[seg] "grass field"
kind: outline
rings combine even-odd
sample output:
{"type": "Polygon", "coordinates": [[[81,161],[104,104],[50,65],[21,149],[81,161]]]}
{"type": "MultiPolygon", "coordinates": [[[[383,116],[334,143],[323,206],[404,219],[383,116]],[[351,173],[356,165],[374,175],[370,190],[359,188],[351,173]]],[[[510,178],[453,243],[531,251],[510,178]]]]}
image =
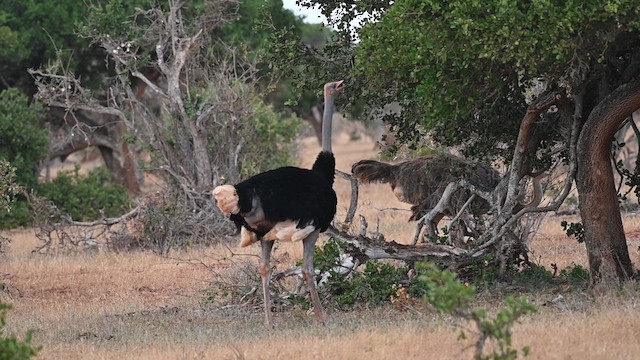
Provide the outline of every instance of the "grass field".
{"type": "MultiPolygon", "coordinates": [[[[14,305],[8,316],[7,332],[22,335],[29,329],[34,330],[34,342],[43,347],[39,359],[402,359],[469,359],[472,355],[472,337],[464,341],[458,340],[454,320],[423,306],[401,310],[391,306],[342,312],[330,309],[328,325],[319,326],[309,311],[297,310],[275,313],[276,328],[271,332],[264,331],[262,310],[217,309],[204,306],[205,292],[215,275],[231,274],[238,261],[256,261],[259,246],[242,249],[235,248],[235,238],[228,245],[172,253],[169,259],[146,252],[115,253],[104,251],[40,255],[31,252],[38,243],[30,229],[19,229],[2,233],[13,240],[9,252],[0,259],[0,282],[5,284],[0,300],[14,305]]],[[[561,285],[526,294],[538,308],[538,313],[528,316],[514,328],[515,347],[531,346],[530,359],[640,359],[640,307],[638,303],[639,287],[633,284],[623,288],[600,293],[561,285]]],[[[371,228],[379,224],[379,231],[399,242],[408,242],[414,231],[414,225],[406,222],[409,205],[398,202],[386,185],[368,185],[361,188],[359,211],[368,218],[371,228]]],[[[562,218],[549,216],[531,244],[534,260],[549,269],[552,263],[561,269],[574,264],[587,266],[584,246],[565,236],[559,224],[562,218]]],[[[351,164],[359,159],[375,157],[373,142],[364,140],[352,141],[345,134],[334,142],[338,169],[349,172],[351,164]]],[[[633,263],[639,264],[640,218],[625,216],[624,220],[633,263]]],[[[508,283],[479,294],[478,305],[494,309],[501,303],[504,294],[513,292],[508,283]]],[[[301,244],[280,244],[275,253],[283,267],[301,257],[301,244]]],[[[301,141],[301,166],[310,167],[318,150],[314,138],[301,141]]],[[[349,188],[345,181],[337,179],[336,190],[339,195],[339,218],[343,218],[348,204],[349,188]]]]}

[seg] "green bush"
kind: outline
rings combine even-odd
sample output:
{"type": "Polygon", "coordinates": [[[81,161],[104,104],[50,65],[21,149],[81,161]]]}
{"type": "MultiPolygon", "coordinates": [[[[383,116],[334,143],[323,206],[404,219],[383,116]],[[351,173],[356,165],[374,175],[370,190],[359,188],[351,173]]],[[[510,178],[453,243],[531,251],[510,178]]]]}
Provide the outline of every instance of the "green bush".
{"type": "MultiPolygon", "coordinates": [[[[475,343],[475,359],[512,360],[517,359],[519,351],[512,346],[512,327],[524,315],[536,312],[536,308],[524,297],[515,298],[511,296],[506,297],[505,306],[498,311],[494,318],[490,318],[489,313],[485,308],[472,308],[472,302],[476,293],[475,286],[463,284],[453,272],[442,270],[430,263],[425,262],[418,265],[419,272],[418,281],[422,283],[426,290],[423,300],[440,312],[450,314],[454,316],[471,322],[475,324],[478,339],[475,343]],[[488,341],[495,344],[492,352],[486,354],[485,346],[488,341]]],[[[530,351],[529,347],[524,347],[521,352],[526,356],[530,351]]],[[[466,338],[466,333],[461,329],[460,339],[466,338]]]]}
{"type": "Polygon", "coordinates": [[[15,195],[19,192],[20,188],[15,182],[16,174],[16,170],[8,161],[0,159],[0,211],[9,210],[14,200],[15,195]]]}
{"type": "Polygon", "coordinates": [[[568,280],[571,285],[575,288],[586,288],[589,284],[590,275],[588,270],[582,266],[574,263],[569,267],[561,270],[559,276],[564,279],[568,280]]]}
{"type": "Polygon", "coordinates": [[[12,335],[6,335],[3,329],[6,323],[5,317],[7,311],[12,307],[8,304],[0,303],[0,360],[18,360],[29,359],[35,356],[40,351],[40,347],[34,347],[32,343],[32,334],[30,330],[26,335],[23,341],[12,335]]]}
{"type": "Polygon", "coordinates": [[[241,155],[241,177],[245,178],[270,169],[288,165],[298,165],[294,159],[295,149],[295,140],[301,120],[294,116],[286,117],[276,112],[271,105],[266,104],[257,98],[252,105],[254,114],[250,121],[250,125],[244,128],[241,135],[245,140],[244,150],[241,155]]]}
{"type": "Polygon", "coordinates": [[[403,267],[396,267],[390,264],[370,260],[365,263],[363,272],[353,272],[347,279],[329,269],[331,276],[322,290],[331,294],[331,298],[335,306],[341,309],[346,309],[351,308],[359,304],[364,304],[367,306],[378,306],[386,303],[390,303],[392,298],[396,293],[400,283],[407,278],[407,269],[403,267]]]}
{"type": "Polygon", "coordinates": [[[98,168],[89,173],[86,177],[80,176],[77,168],[72,172],[60,172],[54,181],[42,185],[39,194],[50,200],[64,213],[69,215],[73,219],[79,221],[89,221],[99,219],[103,217],[114,217],[126,212],[130,205],[127,190],[124,186],[115,183],[112,174],[104,168],[98,168]]]}
{"type": "Polygon", "coordinates": [[[46,156],[48,149],[48,137],[46,129],[42,125],[42,116],[40,107],[34,104],[29,104],[29,98],[16,89],[11,88],[0,92],[0,159],[9,161],[16,170],[16,183],[29,189],[37,186],[37,170],[42,159],[46,156]]]}
{"type": "Polygon", "coordinates": [[[21,197],[14,201],[11,205],[10,211],[0,211],[0,229],[9,229],[24,226],[29,226],[31,223],[31,215],[30,211],[29,206],[26,199],[21,197]]]}
{"type": "Polygon", "coordinates": [[[521,285],[528,285],[533,287],[538,288],[550,285],[553,279],[553,274],[543,266],[533,264],[530,266],[525,268],[518,272],[514,273],[514,282],[521,285]]]}
{"type": "Polygon", "coordinates": [[[341,309],[351,308],[359,304],[365,304],[369,306],[375,306],[391,302],[392,297],[396,294],[399,285],[407,280],[408,267],[398,267],[388,263],[370,260],[365,263],[362,271],[355,271],[346,277],[337,273],[333,270],[340,253],[340,249],[345,247],[346,243],[331,239],[322,248],[318,247],[314,258],[314,267],[322,272],[329,272],[330,276],[321,290],[329,295],[334,305],[341,309]]]}
{"type": "Polygon", "coordinates": [[[8,161],[0,159],[0,228],[12,228],[29,224],[30,217],[26,201],[17,197],[22,188],[16,182],[16,168],[11,165],[8,161]]]}

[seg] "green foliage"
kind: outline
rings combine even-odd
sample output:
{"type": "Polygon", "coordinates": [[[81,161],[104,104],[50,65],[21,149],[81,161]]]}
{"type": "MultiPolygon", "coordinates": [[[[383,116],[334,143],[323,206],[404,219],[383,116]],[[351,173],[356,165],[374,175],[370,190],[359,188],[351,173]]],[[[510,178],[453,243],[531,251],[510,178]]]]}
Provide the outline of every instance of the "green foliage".
{"type": "Polygon", "coordinates": [[[242,177],[246,178],[257,173],[282,166],[295,164],[295,140],[300,124],[300,119],[294,116],[287,116],[277,113],[271,105],[267,105],[263,101],[255,99],[253,103],[254,114],[242,133],[245,144],[242,161],[242,177]]]}
{"type": "Polygon", "coordinates": [[[553,274],[549,271],[543,266],[533,264],[529,266],[514,274],[514,281],[518,284],[529,285],[534,287],[538,287],[545,286],[550,284],[553,278],[553,274]]]}
{"type": "Polygon", "coordinates": [[[140,31],[140,27],[135,26],[136,20],[144,18],[135,16],[137,11],[150,8],[155,3],[150,0],[127,1],[125,0],[107,0],[105,1],[99,1],[89,5],[84,11],[88,12],[86,17],[83,21],[78,23],[80,32],[85,37],[99,36],[103,34],[111,34],[111,36],[118,36],[127,34],[133,38],[141,35],[141,33],[134,33],[140,31]],[[100,31],[100,34],[96,33],[96,29],[100,31]]]}
{"type": "MultiPolygon", "coordinates": [[[[302,5],[319,7],[327,17],[332,14],[331,26],[338,29],[333,42],[315,50],[315,56],[302,56],[295,50],[300,41],[281,36],[281,49],[274,58],[274,68],[290,73],[306,89],[317,87],[324,79],[339,78],[348,79],[343,99],[349,111],[361,107],[360,115],[378,115],[396,131],[397,140],[414,148],[426,145],[425,138],[446,146],[461,145],[464,155],[510,160],[520,122],[530,102],[543,90],[561,88],[570,93],[585,91],[586,104],[583,115],[585,119],[593,108],[624,77],[630,79],[637,71],[633,61],[639,50],[637,10],[640,4],[638,0],[622,0],[603,4],[599,1],[573,2],[539,2],[402,0],[398,1],[378,0],[350,3],[336,1],[302,0],[302,5]],[[381,107],[394,102],[403,108],[401,113],[385,113],[381,107]],[[369,14],[360,28],[352,29],[350,24],[359,14],[369,14]]],[[[566,135],[560,131],[570,120],[559,114],[543,114],[549,121],[536,124],[543,136],[535,161],[548,164],[551,151],[559,143],[566,143],[566,135]]]]}
{"type": "MultiPolygon", "coordinates": [[[[418,123],[426,130],[433,130],[438,140],[445,144],[464,143],[477,134],[483,143],[512,142],[526,105],[526,93],[541,76],[550,82],[578,80],[573,77],[586,63],[595,68],[611,38],[609,34],[620,21],[625,23],[634,18],[637,1],[624,1],[616,8],[603,9],[599,1],[582,2],[580,6],[570,3],[532,2],[528,3],[496,1],[484,2],[456,1],[404,0],[395,2],[381,17],[381,21],[364,27],[360,34],[362,39],[356,53],[357,75],[366,78],[371,87],[367,93],[367,102],[380,104],[395,99],[406,106],[401,118],[387,117],[388,121],[400,130],[399,136],[409,140],[418,140],[413,124],[418,123]]],[[[466,145],[483,145],[479,143],[470,143],[466,145]]]]}
{"type": "Polygon", "coordinates": [[[109,8],[109,22],[103,21],[99,24],[131,30],[129,18],[137,6],[141,8],[153,2],[146,0],[118,1],[108,0],[99,0],[91,1],[92,6],[86,6],[87,2],[79,2],[75,0],[26,0],[22,1],[0,0],[0,46],[0,55],[0,72],[3,80],[0,89],[7,85],[18,87],[28,94],[32,94],[36,90],[31,76],[27,73],[26,69],[43,66],[58,56],[62,56],[62,62],[68,65],[70,71],[83,79],[83,83],[98,85],[108,70],[105,66],[104,53],[98,46],[92,45],[89,39],[77,36],[77,30],[89,21],[98,21],[98,15],[93,11],[102,7],[109,8]]]}
{"type": "Polygon", "coordinates": [[[124,186],[116,184],[111,173],[103,168],[98,168],[89,173],[86,177],[80,176],[77,168],[72,172],[60,172],[54,181],[43,185],[39,194],[52,201],[64,213],[69,215],[72,219],[80,221],[87,221],[99,219],[103,217],[111,217],[119,215],[126,211],[129,206],[128,192],[124,186]]]}
{"type": "Polygon", "coordinates": [[[323,273],[328,272],[330,276],[320,290],[329,294],[334,305],[341,309],[347,309],[364,304],[368,306],[378,306],[385,303],[389,303],[396,292],[399,285],[407,280],[408,267],[398,267],[388,263],[370,260],[365,263],[363,271],[355,271],[347,276],[338,274],[335,270],[340,253],[340,249],[347,247],[346,243],[332,239],[321,247],[317,247],[314,259],[314,267],[323,273]]]}
{"type": "Polygon", "coordinates": [[[470,306],[470,302],[475,296],[476,291],[475,286],[461,283],[454,272],[444,271],[429,263],[421,263],[418,267],[419,273],[418,280],[423,283],[426,289],[424,300],[428,303],[433,305],[437,310],[447,313],[453,313],[460,309],[464,309],[470,306]]]}
{"type": "Polygon", "coordinates": [[[19,197],[16,201],[12,203],[10,211],[0,211],[0,229],[10,229],[23,226],[27,226],[31,224],[31,213],[26,199],[19,197]]]}
{"type": "Polygon", "coordinates": [[[8,304],[0,303],[0,360],[23,360],[30,359],[38,354],[42,347],[37,347],[32,344],[32,331],[27,332],[24,339],[19,339],[13,335],[6,335],[3,328],[6,324],[6,313],[12,307],[8,304]]]}
{"type": "Polygon", "coordinates": [[[326,242],[324,243],[322,247],[316,246],[314,254],[314,269],[317,269],[321,271],[330,271],[333,267],[337,265],[336,262],[340,255],[341,249],[345,249],[347,245],[345,242],[334,239],[336,238],[331,238],[326,242]]]}
{"type": "Polygon", "coordinates": [[[8,160],[15,169],[15,182],[27,188],[33,188],[37,186],[37,169],[42,159],[46,156],[48,148],[48,135],[42,124],[42,117],[41,110],[37,105],[29,104],[29,99],[17,89],[8,89],[0,92],[0,160],[8,160]]]}
{"type": "Polygon", "coordinates": [[[588,270],[582,266],[577,264],[572,264],[572,266],[561,270],[559,276],[564,279],[567,279],[571,285],[575,288],[583,288],[587,287],[589,283],[590,275],[588,270]]]}
{"type": "Polygon", "coordinates": [[[396,292],[396,288],[403,278],[406,280],[407,269],[389,264],[374,261],[370,260],[365,263],[363,271],[352,273],[348,279],[342,280],[341,276],[330,270],[331,277],[330,277],[325,290],[332,294],[331,299],[337,307],[343,309],[365,304],[368,306],[378,306],[385,303],[389,303],[396,292]]]}
{"type": "Polygon", "coordinates": [[[231,22],[222,29],[222,38],[235,45],[245,46],[253,50],[263,50],[267,43],[273,31],[285,28],[291,29],[299,34],[304,23],[288,10],[285,10],[281,0],[246,0],[241,3],[238,9],[238,16],[236,20],[231,22]]]}
{"type": "MultiPolygon", "coordinates": [[[[474,322],[477,328],[479,339],[476,343],[475,359],[516,359],[518,355],[518,350],[512,348],[512,327],[522,316],[536,311],[536,307],[529,303],[525,297],[514,298],[509,295],[505,300],[505,306],[497,312],[494,318],[489,318],[489,312],[484,308],[473,308],[471,303],[475,296],[475,287],[471,285],[467,286],[459,281],[456,274],[451,272],[442,270],[433,264],[422,263],[417,266],[420,270],[419,281],[423,283],[427,290],[423,300],[441,312],[453,315],[474,322]],[[483,352],[486,340],[493,341],[496,345],[496,350],[486,355],[483,352]]],[[[530,349],[526,347],[521,350],[525,356],[529,353],[530,349]]],[[[461,330],[460,338],[466,338],[466,334],[461,330]]]]}
{"type": "Polygon", "coordinates": [[[8,161],[0,159],[0,211],[10,211],[15,195],[17,195],[21,188],[16,184],[16,170],[8,161]]]}
{"type": "Polygon", "coordinates": [[[585,242],[584,241],[584,225],[580,222],[575,223],[573,222],[570,223],[564,220],[560,223],[567,236],[574,236],[579,243],[585,242]]]}
{"type": "MultiPolygon", "coordinates": [[[[267,104],[254,93],[246,84],[237,83],[233,85],[233,90],[243,94],[247,99],[242,108],[247,119],[240,121],[236,116],[229,116],[222,111],[215,116],[216,126],[209,127],[209,139],[210,157],[213,163],[218,164],[220,173],[225,174],[233,174],[237,168],[240,172],[237,179],[230,175],[225,180],[231,182],[246,178],[261,172],[282,166],[295,164],[295,139],[298,132],[300,121],[297,117],[284,115],[274,110],[273,106],[267,104]],[[234,159],[230,161],[229,151],[234,152],[234,159]]],[[[204,90],[192,90],[193,96],[192,105],[187,106],[187,112],[198,107],[198,102],[215,101],[222,102],[221,98],[225,98],[224,90],[213,85],[204,90]]],[[[229,111],[238,111],[237,108],[229,111]]]]}

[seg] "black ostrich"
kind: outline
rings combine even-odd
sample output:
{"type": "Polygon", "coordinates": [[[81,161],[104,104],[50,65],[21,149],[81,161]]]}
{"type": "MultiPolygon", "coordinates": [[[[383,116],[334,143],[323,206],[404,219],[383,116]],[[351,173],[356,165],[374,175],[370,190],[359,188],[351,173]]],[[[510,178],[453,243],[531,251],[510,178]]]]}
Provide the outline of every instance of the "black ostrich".
{"type": "Polygon", "coordinates": [[[322,148],[311,170],[294,167],[284,167],[261,173],[235,185],[224,185],[214,188],[213,194],[221,211],[229,214],[232,221],[241,228],[241,237],[240,246],[246,246],[260,240],[262,251],[260,271],[264,296],[265,326],[270,329],[273,325],[270,295],[268,288],[271,276],[270,257],[274,241],[303,241],[303,276],[308,285],[311,298],[317,319],[324,324],[327,317],[318,296],[314,280],[313,260],[315,244],[320,233],[327,229],[336,212],[337,198],[332,186],[335,174],[335,160],[331,147],[331,128],[335,94],[343,89],[343,81],[324,84],[324,108],[322,128],[322,148]]]}

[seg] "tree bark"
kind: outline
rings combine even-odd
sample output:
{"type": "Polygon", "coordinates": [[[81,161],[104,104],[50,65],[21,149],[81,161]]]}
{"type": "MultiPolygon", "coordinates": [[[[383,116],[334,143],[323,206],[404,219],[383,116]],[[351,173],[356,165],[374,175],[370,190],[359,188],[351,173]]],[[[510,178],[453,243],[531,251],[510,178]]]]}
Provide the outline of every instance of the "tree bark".
{"type": "Polygon", "coordinates": [[[578,164],[576,183],[579,196],[579,207],[583,223],[592,284],[629,279],[632,275],[633,268],[630,259],[621,217],[610,158],[611,145],[616,131],[627,117],[640,107],[640,78],[636,78],[630,82],[619,87],[602,100],[593,110],[585,123],[577,144],[578,164]]]}

